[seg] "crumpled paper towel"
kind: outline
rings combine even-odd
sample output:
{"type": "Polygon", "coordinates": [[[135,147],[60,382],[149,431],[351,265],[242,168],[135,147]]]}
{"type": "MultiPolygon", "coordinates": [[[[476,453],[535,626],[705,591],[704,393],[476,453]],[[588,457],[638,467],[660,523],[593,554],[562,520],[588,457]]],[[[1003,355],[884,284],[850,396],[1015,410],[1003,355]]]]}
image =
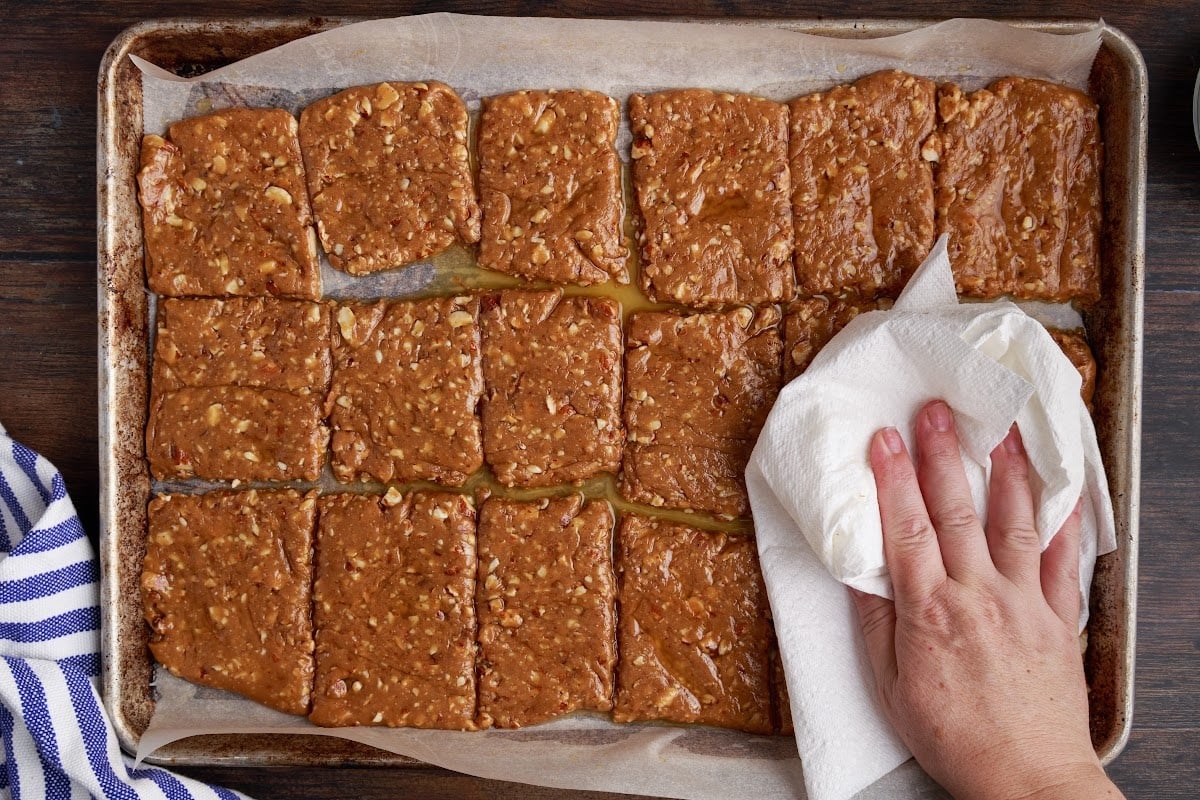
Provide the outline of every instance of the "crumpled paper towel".
{"type": "MultiPolygon", "coordinates": [[[[746,474],[763,572],[774,616],[809,800],[846,800],[911,757],[876,705],[873,680],[851,599],[842,583],[882,596],[891,597],[873,474],[867,457],[871,435],[884,426],[896,426],[912,453],[914,415],[926,402],[941,397],[954,409],[964,463],[977,511],[984,519],[991,453],[1016,421],[1029,456],[1037,529],[1044,549],[1084,494],[1080,582],[1086,600],[1097,555],[1116,549],[1113,511],[1093,425],[1080,396],[1080,376],[1041,325],[1010,302],[958,303],[943,235],[891,310],[859,315],[821,351],[805,372],[782,390],[755,447],[746,474]]],[[[1087,602],[1083,604],[1080,627],[1086,622],[1087,602]]]]}

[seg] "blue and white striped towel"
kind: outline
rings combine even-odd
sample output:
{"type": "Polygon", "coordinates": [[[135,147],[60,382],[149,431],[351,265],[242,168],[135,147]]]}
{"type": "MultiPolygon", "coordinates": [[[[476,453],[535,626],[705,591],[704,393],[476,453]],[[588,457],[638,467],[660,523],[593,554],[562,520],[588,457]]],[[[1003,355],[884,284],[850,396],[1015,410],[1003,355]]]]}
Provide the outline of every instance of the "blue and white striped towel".
{"type": "Polygon", "coordinates": [[[132,768],[132,760],[122,754],[95,687],[100,668],[98,567],[95,555],[79,521],[60,474],[47,460],[9,438],[0,424],[0,738],[4,747],[0,767],[0,797],[70,799],[81,798],[234,800],[242,795],[151,767],[132,768]]]}

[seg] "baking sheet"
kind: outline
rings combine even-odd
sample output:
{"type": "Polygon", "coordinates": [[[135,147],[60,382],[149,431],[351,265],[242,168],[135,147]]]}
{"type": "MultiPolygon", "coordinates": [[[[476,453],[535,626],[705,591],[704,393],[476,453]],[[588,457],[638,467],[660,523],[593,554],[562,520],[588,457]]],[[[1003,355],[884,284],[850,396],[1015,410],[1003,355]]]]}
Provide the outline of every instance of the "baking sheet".
{"type": "MultiPolygon", "coordinates": [[[[781,99],[847,81],[878,68],[897,67],[974,88],[1001,74],[1020,74],[1051,78],[1085,89],[1095,78],[1087,48],[1123,40],[1109,29],[1079,24],[1069,39],[990,23],[955,21],[890,40],[815,40],[787,29],[751,24],[696,24],[519,20],[435,15],[343,28],[212,73],[199,84],[147,80],[142,101],[146,131],[160,131],[174,119],[232,104],[272,102],[296,111],[313,98],[350,84],[435,77],[451,84],[475,107],[480,96],[531,86],[591,87],[623,99],[630,91],[694,85],[750,91],[781,99]],[[321,66],[321,70],[297,70],[296,63],[321,66]],[[469,46],[487,40],[488,48],[469,46]]],[[[618,726],[601,719],[580,717],[517,732],[456,733],[364,730],[321,732],[399,748],[418,758],[476,774],[555,785],[700,797],[727,795],[713,790],[747,770],[745,791],[768,796],[795,796],[801,783],[798,763],[787,739],[661,726],[618,726]],[[547,756],[549,740],[561,743],[549,764],[536,761],[547,756]],[[672,777],[664,762],[678,768],[672,777]]],[[[1135,332],[1140,332],[1140,229],[1136,203],[1116,207],[1123,236],[1105,271],[1122,277],[1106,296],[1119,325],[1111,336],[1113,358],[1105,366],[1109,414],[1117,424],[1101,431],[1118,440],[1106,449],[1118,504],[1118,523],[1125,538],[1125,559],[1109,578],[1118,580],[1117,592],[1096,591],[1108,604],[1093,610],[1094,630],[1110,620],[1125,638],[1092,635],[1094,652],[1114,644],[1116,654],[1132,653],[1130,586],[1136,499],[1136,383],[1141,367],[1135,332]],[[1114,456],[1125,466],[1111,469],[1114,456]]],[[[172,679],[160,681],[159,715],[141,738],[142,751],[200,723],[237,718],[248,723],[244,729],[277,731],[282,720],[268,719],[271,711],[172,679]],[[194,716],[202,708],[217,714],[208,718],[194,716]]],[[[101,193],[102,257],[117,215],[135,213],[137,208],[107,206],[101,193]]],[[[103,304],[111,286],[102,283],[102,364],[112,365],[112,317],[105,318],[103,304]]],[[[1101,749],[1124,737],[1125,719],[1110,718],[1101,730],[1101,749]]],[[[1109,656],[1100,673],[1113,675],[1119,689],[1132,674],[1109,656]]],[[[111,680],[113,659],[106,658],[106,686],[129,684],[111,680]]],[[[128,486],[124,490],[138,496],[144,507],[146,487],[128,486]]],[[[871,33],[844,24],[828,33],[871,33]]],[[[105,507],[129,498],[113,498],[106,480],[105,507]]],[[[1111,178],[1105,173],[1110,212],[1114,211],[1111,178]]],[[[125,229],[122,245],[140,248],[125,229]]],[[[143,536],[141,527],[120,532],[121,536],[143,536]]],[[[106,439],[112,419],[101,420],[106,439]]],[[[117,641],[118,656],[132,660],[117,641]]],[[[1106,142],[1113,135],[1106,118],[1106,142]]]]}

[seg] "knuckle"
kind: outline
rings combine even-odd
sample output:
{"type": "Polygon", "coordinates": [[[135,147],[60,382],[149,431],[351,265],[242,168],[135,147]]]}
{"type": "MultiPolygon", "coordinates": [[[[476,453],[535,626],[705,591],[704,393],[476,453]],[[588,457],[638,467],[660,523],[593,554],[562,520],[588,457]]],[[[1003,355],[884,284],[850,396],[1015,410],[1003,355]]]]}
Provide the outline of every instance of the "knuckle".
{"type": "Polygon", "coordinates": [[[1009,617],[1008,608],[996,592],[989,592],[984,594],[978,599],[976,612],[985,630],[998,630],[1005,626],[1009,617]]]}
{"type": "Polygon", "coordinates": [[[935,521],[937,529],[952,533],[963,533],[980,527],[979,520],[973,507],[963,503],[951,503],[938,510],[935,521]]]}
{"type": "Polygon", "coordinates": [[[954,633],[957,629],[950,600],[946,595],[948,590],[944,584],[931,592],[913,611],[919,621],[920,628],[928,635],[933,635],[939,641],[944,641],[946,637],[954,633]]]}
{"type": "Polygon", "coordinates": [[[1015,523],[1009,525],[1003,532],[1003,538],[1006,544],[1025,552],[1040,552],[1040,539],[1037,531],[1032,524],[1024,523],[1015,523]]]}
{"type": "Polygon", "coordinates": [[[861,626],[865,636],[869,637],[881,629],[885,629],[889,621],[892,612],[884,604],[878,604],[863,611],[861,615],[861,626]]]}
{"type": "Polygon", "coordinates": [[[1006,452],[1002,459],[993,459],[993,471],[999,473],[1000,478],[1005,484],[1010,486],[1015,485],[1019,486],[1027,484],[1029,472],[1028,461],[1023,457],[1012,456],[1006,452]]]}
{"type": "Polygon", "coordinates": [[[1009,497],[1027,496],[1030,492],[1029,474],[1027,465],[1023,463],[1018,466],[1010,460],[1002,466],[994,464],[992,480],[993,493],[1000,492],[1009,497]]]}
{"type": "Polygon", "coordinates": [[[896,548],[903,550],[914,550],[924,547],[931,539],[935,538],[935,532],[930,522],[925,515],[911,512],[900,517],[889,529],[887,533],[888,537],[896,548]]]}
{"type": "Polygon", "coordinates": [[[930,465],[942,470],[960,466],[962,461],[957,438],[953,433],[943,432],[929,433],[920,451],[921,457],[930,465]]]}

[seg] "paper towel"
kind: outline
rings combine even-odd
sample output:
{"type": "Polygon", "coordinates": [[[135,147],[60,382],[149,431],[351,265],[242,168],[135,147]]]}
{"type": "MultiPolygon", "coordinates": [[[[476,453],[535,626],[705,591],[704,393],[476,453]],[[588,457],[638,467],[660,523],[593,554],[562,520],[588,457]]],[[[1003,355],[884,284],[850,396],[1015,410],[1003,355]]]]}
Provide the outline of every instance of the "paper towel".
{"type": "MultiPolygon", "coordinates": [[[[872,435],[881,427],[895,426],[913,452],[913,418],[924,403],[941,397],[953,408],[965,467],[977,512],[985,520],[990,454],[1016,421],[1028,452],[1038,534],[1044,549],[1084,495],[1080,571],[1081,591],[1087,597],[1097,555],[1116,549],[1113,513],[1094,428],[1080,396],[1080,376],[1043,327],[1011,302],[958,303],[943,235],[891,310],[860,314],[821,351],[804,373],[782,390],[757,443],[746,474],[764,577],[773,610],[809,800],[846,800],[911,757],[876,705],[872,675],[846,585],[890,598],[874,479],[867,455],[872,435]]],[[[1085,601],[1079,627],[1087,620],[1085,601]]]]}

